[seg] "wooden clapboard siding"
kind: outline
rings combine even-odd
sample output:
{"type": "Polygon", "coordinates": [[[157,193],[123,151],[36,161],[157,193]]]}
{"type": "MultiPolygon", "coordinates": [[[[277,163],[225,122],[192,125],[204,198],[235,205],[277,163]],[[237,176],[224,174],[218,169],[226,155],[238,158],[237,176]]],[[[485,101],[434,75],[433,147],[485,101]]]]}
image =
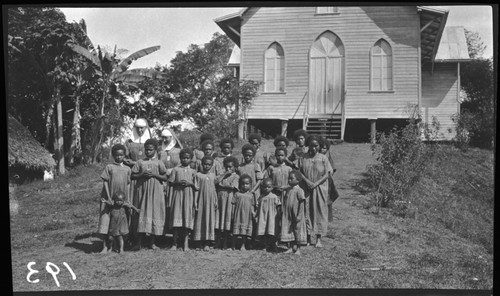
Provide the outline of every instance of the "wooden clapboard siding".
{"type": "MultiPolygon", "coordinates": [[[[339,37],[345,47],[344,66],[344,88],[346,92],[345,118],[407,118],[406,110],[408,103],[416,104],[418,99],[418,65],[419,17],[415,6],[395,6],[393,7],[339,7],[339,14],[329,15],[316,15],[316,7],[271,7],[251,8],[244,14],[241,29],[241,78],[264,81],[264,52],[274,42],[278,42],[283,48],[285,55],[285,93],[263,93],[256,99],[248,115],[250,119],[291,118],[309,87],[309,51],[315,39],[328,29],[339,37]],[[370,49],[381,37],[392,46],[393,64],[393,92],[370,92],[370,49]]],[[[302,118],[306,102],[304,102],[294,118],[302,118]]]]}
{"type": "Polygon", "coordinates": [[[433,72],[431,69],[423,69],[422,74],[422,96],[421,109],[424,122],[432,123],[432,116],[436,117],[440,124],[440,131],[444,139],[451,140],[455,135],[455,126],[451,118],[451,116],[459,111],[459,104],[457,100],[458,96],[458,88],[457,75],[458,71],[456,63],[435,63],[433,72]],[[451,128],[451,133],[447,131],[451,128]]]}

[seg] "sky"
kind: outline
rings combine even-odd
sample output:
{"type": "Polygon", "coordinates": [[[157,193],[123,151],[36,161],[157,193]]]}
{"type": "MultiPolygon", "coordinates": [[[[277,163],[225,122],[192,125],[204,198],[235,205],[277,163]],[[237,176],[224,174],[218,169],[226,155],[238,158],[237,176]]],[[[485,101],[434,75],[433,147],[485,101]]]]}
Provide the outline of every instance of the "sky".
{"type": "MultiPolygon", "coordinates": [[[[213,20],[217,18],[240,11],[243,7],[151,7],[92,7],[72,7],[70,8],[61,8],[68,22],[78,21],[83,18],[87,25],[87,33],[95,46],[99,45],[127,49],[128,53],[125,56],[143,48],[160,45],[161,49],[149,55],[134,61],[130,68],[137,68],[154,67],[157,62],[163,66],[168,65],[170,61],[175,55],[177,51],[185,52],[190,44],[197,44],[201,45],[210,41],[215,31],[224,34],[213,20]]],[[[487,47],[482,57],[491,57],[493,52],[493,9],[489,6],[434,6],[437,8],[449,10],[447,26],[462,26],[471,31],[478,32],[487,47]]]]}

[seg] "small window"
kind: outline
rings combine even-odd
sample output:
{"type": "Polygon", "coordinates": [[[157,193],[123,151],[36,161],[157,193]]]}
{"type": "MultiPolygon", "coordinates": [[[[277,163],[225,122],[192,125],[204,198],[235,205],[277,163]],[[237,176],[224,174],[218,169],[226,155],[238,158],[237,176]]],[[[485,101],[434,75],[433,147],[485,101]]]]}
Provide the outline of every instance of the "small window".
{"type": "Polygon", "coordinates": [[[284,52],[281,46],[277,43],[273,43],[265,52],[265,92],[284,92],[284,85],[285,63],[285,59],[284,52]]]}
{"type": "Polygon", "coordinates": [[[319,14],[329,14],[338,13],[338,7],[317,7],[316,9],[316,13],[319,14]]]}
{"type": "Polygon", "coordinates": [[[393,70],[392,49],[390,45],[387,41],[381,39],[375,43],[371,50],[371,91],[388,91],[393,90],[393,70]]]}

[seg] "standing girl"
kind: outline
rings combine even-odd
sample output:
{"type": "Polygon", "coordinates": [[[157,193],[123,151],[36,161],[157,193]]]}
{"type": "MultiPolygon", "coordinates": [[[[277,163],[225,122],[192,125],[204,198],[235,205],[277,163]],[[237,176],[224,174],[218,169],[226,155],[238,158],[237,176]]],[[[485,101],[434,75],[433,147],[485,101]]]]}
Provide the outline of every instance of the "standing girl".
{"type": "Polygon", "coordinates": [[[296,161],[297,159],[301,157],[306,153],[308,148],[306,144],[306,140],[308,136],[307,132],[303,129],[299,129],[294,132],[293,137],[296,144],[296,146],[293,150],[291,156],[290,154],[289,160],[292,162],[296,161]]]}
{"type": "Polygon", "coordinates": [[[183,249],[184,251],[188,249],[188,242],[189,232],[193,229],[194,219],[194,210],[196,207],[196,201],[194,197],[194,178],[196,171],[189,166],[193,157],[193,152],[189,149],[185,148],[181,150],[180,155],[181,165],[174,168],[168,180],[171,187],[170,210],[170,219],[169,224],[170,228],[173,228],[173,243],[172,250],[176,250],[179,231],[182,231],[183,241],[183,249]]]}
{"type": "Polygon", "coordinates": [[[268,166],[270,154],[266,152],[265,152],[260,149],[261,141],[262,140],[260,135],[253,133],[255,134],[250,134],[248,137],[248,141],[250,145],[252,145],[255,149],[253,159],[253,161],[259,164],[260,168],[262,171],[268,166]]]}
{"type": "Polygon", "coordinates": [[[207,140],[215,141],[215,136],[209,133],[202,133],[204,134],[200,135],[199,142],[200,147],[199,148],[195,148],[192,150],[193,156],[191,164],[192,169],[196,169],[197,160],[201,160],[205,155],[201,146],[202,143],[207,140]]]}
{"type": "Polygon", "coordinates": [[[114,194],[112,201],[102,198],[101,201],[107,204],[110,209],[110,221],[108,235],[107,250],[109,253],[112,249],[114,240],[118,240],[119,246],[119,253],[124,253],[124,241],[123,237],[129,233],[129,227],[126,213],[125,208],[132,209],[137,212],[141,212],[137,208],[125,201],[126,195],[124,192],[119,191],[114,194]]]}
{"type": "Polygon", "coordinates": [[[220,140],[220,144],[219,145],[220,151],[215,158],[215,162],[219,162],[221,167],[224,168],[223,162],[224,158],[225,158],[232,155],[232,150],[234,147],[234,142],[229,138],[224,138],[220,140]]]}
{"type": "Polygon", "coordinates": [[[197,190],[195,199],[196,199],[195,205],[196,207],[193,241],[202,241],[203,250],[208,251],[209,249],[209,242],[215,240],[215,227],[217,203],[217,195],[215,185],[215,179],[216,177],[214,173],[210,172],[214,162],[213,158],[209,156],[205,156],[202,160],[202,171],[195,174],[194,183],[197,190]]]}
{"type": "Polygon", "coordinates": [[[131,178],[137,180],[136,185],[139,198],[139,206],[140,212],[137,227],[137,241],[134,249],[137,250],[141,248],[143,234],[150,236],[150,245],[151,249],[157,249],[155,242],[155,237],[164,234],[165,218],[165,211],[166,209],[163,182],[167,181],[166,170],[163,162],[157,159],[156,154],[158,147],[158,142],[154,139],[148,139],[144,145],[146,158],[137,161],[132,170],[131,178]]]}
{"type": "Polygon", "coordinates": [[[131,169],[123,163],[126,151],[125,145],[117,144],[112,147],[111,151],[114,159],[114,162],[106,166],[101,175],[101,179],[103,180],[103,188],[101,193],[100,214],[98,228],[98,232],[101,236],[103,241],[103,247],[102,252],[104,253],[109,251],[109,250],[105,242],[106,238],[104,237],[108,234],[110,221],[109,210],[106,206],[107,203],[101,201],[104,200],[111,202],[112,197],[118,192],[129,193],[129,187],[131,175],[131,169]]]}
{"type": "Polygon", "coordinates": [[[232,202],[234,193],[238,190],[239,177],[236,173],[236,169],[238,166],[238,160],[232,156],[228,156],[222,161],[225,168],[225,173],[218,176],[217,177],[215,182],[217,186],[218,206],[216,217],[217,217],[215,227],[216,231],[217,247],[224,249],[227,249],[227,242],[231,231],[233,210],[233,206],[232,202]],[[221,247],[221,238],[223,242],[221,247]]]}
{"type": "Polygon", "coordinates": [[[275,238],[276,230],[276,226],[275,221],[279,205],[281,205],[279,199],[276,195],[272,193],[273,188],[272,179],[267,178],[262,181],[262,193],[258,200],[258,215],[257,236],[264,236],[264,241],[265,247],[267,251],[277,251],[277,247],[275,238]]]}
{"type": "MultiPolygon", "coordinates": [[[[167,172],[167,178],[170,176],[172,169],[180,164],[180,150],[183,148],[182,145],[176,136],[174,132],[167,128],[164,128],[161,134],[161,141],[159,145],[158,157],[164,164],[166,168],[167,172]]],[[[167,206],[166,210],[165,225],[165,232],[168,232],[169,228],[168,221],[169,221],[170,209],[169,207],[170,203],[170,195],[169,193],[170,187],[167,182],[164,182],[164,189],[166,201],[165,202],[167,206]]]]}
{"type": "Polygon", "coordinates": [[[315,246],[318,248],[322,247],[321,241],[321,237],[326,235],[328,224],[328,210],[327,206],[328,196],[328,182],[326,181],[332,172],[332,168],[327,157],[319,152],[320,146],[320,139],[316,136],[312,135],[307,138],[306,143],[308,146],[308,153],[305,153],[302,158],[298,158],[298,164],[300,171],[304,176],[303,180],[306,186],[306,215],[306,219],[310,220],[308,236],[312,239],[316,238],[316,242],[315,246]]]}
{"type": "MultiPolygon", "coordinates": [[[[134,126],[132,132],[132,136],[125,144],[126,149],[125,158],[123,162],[126,165],[131,168],[135,165],[138,160],[145,158],[144,144],[148,139],[152,138],[152,134],[149,128],[148,123],[145,118],[139,118],[134,122],[134,126]]],[[[136,207],[139,207],[139,195],[137,191],[136,180],[131,180],[128,196],[128,201],[136,207]]],[[[138,215],[137,213],[131,213],[130,222],[130,235],[137,238],[136,231],[137,231],[138,215]]],[[[137,244],[136,240],[135,244],[137,244]]]]}
{"type": "Polygon", "coordinates": [[[239,180],[239,192],[235,193],[233,201],[234,207],[233,232],[233,242],[232,240],[233,249],[235,249],[236,241],[237,237],[243,238],[240,250],[246,250],[245,246],[252,235],[254,222],[256,215],[256,211],[257,201],[254,194],[250,192],[251,184],[251,177],[244,173],[239,180]]]}
{"type": "Polygon", "coordinates": [[[328,204],[328,218],[329,222],[333,222],[333,203],[339,196],[338,192],[334,184],[333,175],[336,171],[335,165],[334,164],[332,152],[330,150],[330,143],[326,138],[321,138],[320,149],[320,153],[326,155],[329,161],[332,168],[332,172],[328,179],[328,183],[329,197],[327,204],[328,204]]]}
{"type": "Polygon", "coordinates": [[[288,183],[290,187],[286,190],[286,193],[282,201],[282,209],[280,241],[286,243],[293,242],[293,247],[288,249],[285,253],[290,253],[293,251],[295,254],[300,255],[300,251],[299,249],[301,244],[306,244],[307,240],[305,220],[304,216],[305,214],[305,195],[303,189],[298,185],[301,180],[301,174],[297,171],[290,171],[288,179],[288,183]]]}
{"type": "Polygon", "coordinates": [[[257,190],[258,190],[263,177],[262,170],[261,172],[261,167],[254,159],[256,149],[251,144],[245,144],[242,148],[243,159],[243,163],[238,166],[238,173],[241,177],[242,174],[248,174],[252,179],[252,186],[251,192],[255,192],[258,194],[257,190]]]}

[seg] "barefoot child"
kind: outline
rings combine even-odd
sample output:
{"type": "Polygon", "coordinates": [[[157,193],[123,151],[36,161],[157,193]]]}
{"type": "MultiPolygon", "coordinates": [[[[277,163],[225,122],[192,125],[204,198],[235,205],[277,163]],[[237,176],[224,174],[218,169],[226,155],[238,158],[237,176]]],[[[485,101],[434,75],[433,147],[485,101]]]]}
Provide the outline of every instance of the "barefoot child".
{"type": "Polygon", "coordinates": [[[215,181],[217,190],[218,202],[217,200],[218,207],[216,215],[217,218],[215,226],[216,232],[216,239],[217,241],[216,246],[223,249],[227,249],[227,243],[231,227],[233,211],[233,206],[232,202],[234,193],[238,190],[239,177],[236,173],[236,169],[238,166],[238,160],[232,156],[228,156],[222,161],[225,168],[225,173],[218,176],[215,181]],[[222,245],[220,244],[222,239],[222,245]]]}
{"type": "Polygon", "coordinates": [[[139,198],[138,208],[141,210],[137,222],[137,242],[133,250],[140,250],[143,236],[146,235],[150,237],[149,245],[151,249],[158,249],[155,243],[156,236],[164,235],[164,230],[166,213],[166,209],[163,182],[167,181],[167,171],[163,162],[156,157],[156,152],[158,148],[158,142],[154,139],[147,139],[144,145],[145,153],[146,158],[137,161],[132,170],[131,178],[138,181],[136,183],[136,188],[139,198]]]}
{"type": "Polygon", "coordinates": [[[261,195],[258,200],[258,217],[257,236],[264,236],[264,241],[265,247],[267,251],[277,251],[276,238],[275,240],[276,229],[275,224],[276,216],[278,208],[281,204],[278,197],[272,193],[273,186],[272,179],[267,178],[262,181],[262,191],[261,195]]]}
{"type": "Polygon", "coordinates": [[[202,160],[202,172],[196,173],[194,181],[197,190],[195,194],[195,211],[195,219],[193,241],[201,241],[203,250],[208,251],[210,242],[215,240],[215,227],[217,203],[217,195],[215,185],[215,174],[210,171],[213,166],[214,161],[212,157],[206,155],[202,160]]]}
{"type": "Polygon", "coordinates": [[[104,200],[111,202],[111,199],[116,192],[124,192],[129,193],[129,188],[131,173],[131,169],[123,163],[125,157],[126,149],[124,145],[120,144],[117,144],[112,147],[111,151],[114,159],[114,162],[106,166],[101,175],[101,179],[103,180],[103,188],[101,194],[100,213],[98,230],[103,242],[103,247],[102,252],[105,253],[109,251],[106,242],[105,244],[106,236],[109,231],[110,216],[109,215],[109,208],[105,206],[107,203],[101,201],[104,200]]]}
{"type": "Polygon", "coordinates": [[[251,177],[244,173],[239,180],[239,192],[235,193],[233,201],[234,207],[233,232],[233,242],[232,240],[233,249],[235,249],[236,241],[237,238],[243,238],[240,250],[245,251],[248,240],[252,235],[254,222],[256,215],[255,211],[257,204],[257,202],[254,194],[250,192],[251,184],[251,177]]]}
{"type": "Polygon", "coordinates": [[[110,216],[110,222],[109,226],[107,248],[107,252],[111,252],[113,245],[114,240],[118,240],[119,246],[119,253],[124,253],[124,241],[123,237],[129,233],[129,229],[127,217],[125,209],[126,208],[132,209],[137,212],[141,211],[137,208],[125,201],[126,196],[124,192],[119,191],[114,194],[112,201],[102,198],[102,202],[106,203],[110,209],[109,208],[110,216]]]}
{"type": "Polygon", "coordinates": [[[288,249],[285,253],[290,253],[293,251],[295,254],[300,255],[300,251],[299,249],[301,244],[306,244],[307,240],[306,228],[304,216],[305,206],[305,194],[301,187],[298,185],[301,180],[301,174],[297,171],[290,171],[288,179],[288,183],[290,187],[287,189],[282,202],[282,209],[280,241],[287,243],[293,242],[293,247],[288,249]]]}
{"type": "Polygon", "coordinates": [[[183,148],[180,153],[180,157],[181,165],[174,168],[168,180],[171,188],[170,210],[171,208],[169,225],[173,230],[173,245],[171,250],[176,250],[179,233],[182,230],[183,248],[184,251],[188,249],[188,244],[189,232],[193,229],[194,219],[194,210],[196,206],[196,201],[194,197],[194,178],[196,171],[190,167],[191,162],[193,158],[193,154],[191,150],[187,148],[183,148]]]}

